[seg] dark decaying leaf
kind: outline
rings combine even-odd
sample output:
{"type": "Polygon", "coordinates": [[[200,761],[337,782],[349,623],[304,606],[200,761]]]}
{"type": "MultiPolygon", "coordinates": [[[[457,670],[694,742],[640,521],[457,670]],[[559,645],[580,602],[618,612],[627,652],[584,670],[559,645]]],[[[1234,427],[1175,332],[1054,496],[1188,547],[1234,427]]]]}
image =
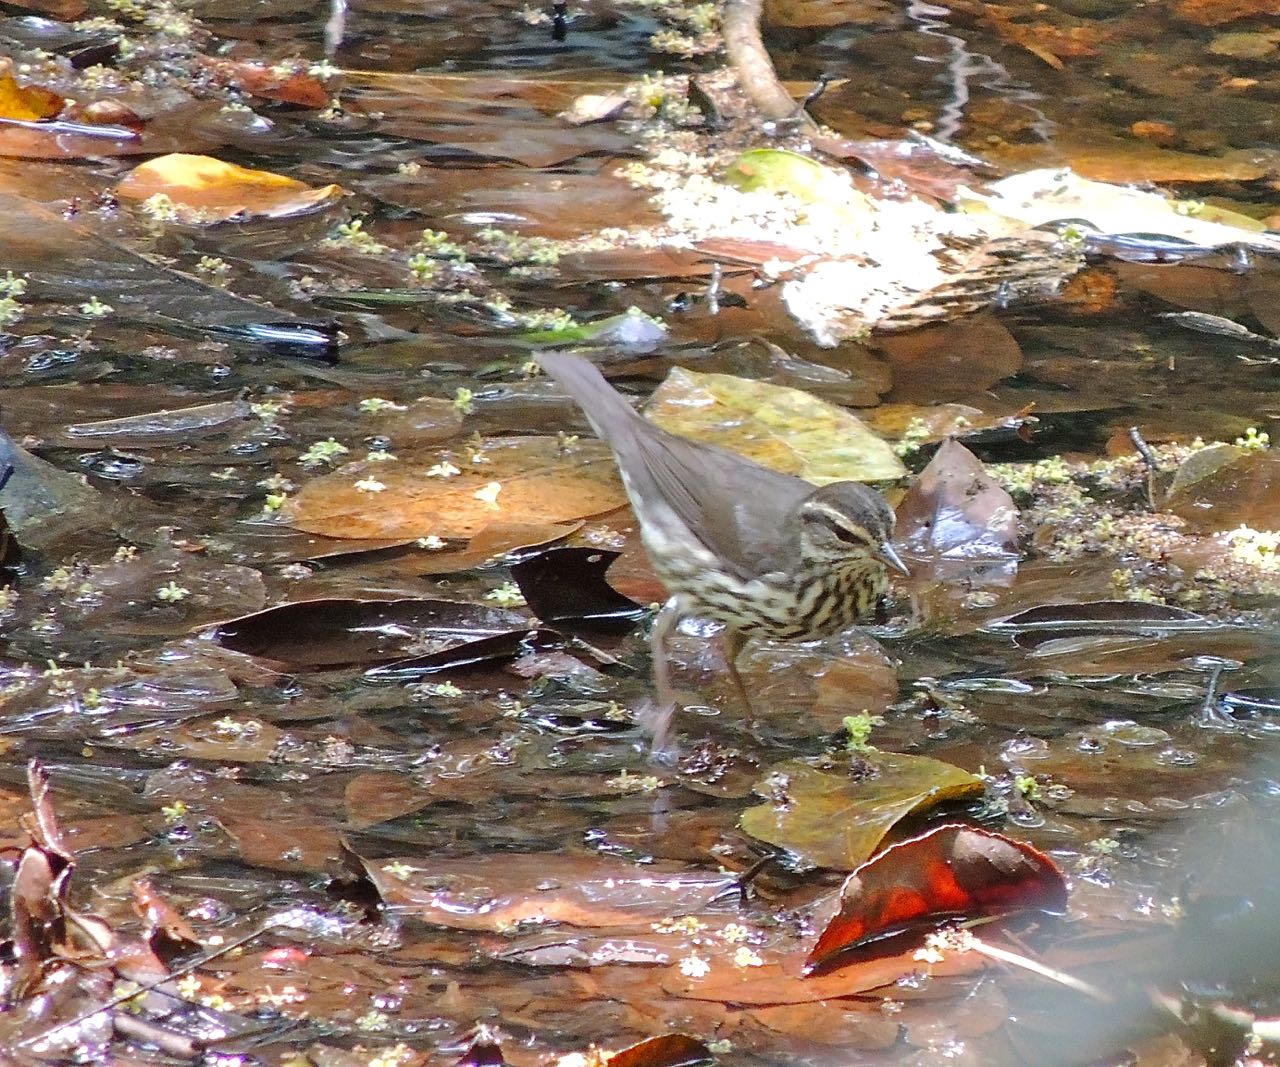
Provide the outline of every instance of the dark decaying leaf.
{"type": "Polygon", "coordinates": [[[5,219],[5,268],[28,275],[32,298],[80,303],[94,294],[109,302],[123,318],[155,325],[172,333],[197,335],[205,331],[271,351],[327,359],[336,358],[336,330],[329,324],[308,322],[287,311],[239,297],[183,273],[164,268],[125,247],[102,237],[84,224],[68,220],[31,200],[0,192],[0,216],[5,219]]]}
{"type": "Polygon", "coordinates": [[[990,477],[974,454],[953,439],[943,443],[902,500],[897,510],[899,539],[912,563],[912,572],[926,570],[938,577],[953,575],[956,571],[995,566],[1003,571],[1017,566],[1018,510],[1009,494],[990,477]]]}
{"type": "Polygon", "coordinates": [[[59,469],[17,445],[4,431],[0,429],[0,468],[13,470],[4,487],[3,506],[8,528],[29,548],[41,549],[67,533],[103,523],[104,510],[101,506],[99,494],[85,484],[82,479],[59,469]]]}
{"type": "Polygon", "coordinates": [[[815,864],[835,869],[851,870],[863,863],[880,847],[886,835],[900,820],[944,803],[980,796],[984,788],[981,779],[951,764],[923,756],[875,752],[865,760],[856,760],[842,768],[820,768],[797,759],[775,765],[754,789],[768,801],[742,812],[740,827],[756,838],[785,849],[815,864]]]}
{"type": "Polygon", "coordinates": [[[680,1033],[672,1033],[644,1040],[608,1056],[605,1061],[606,1067],[690,1067],[695,1064],[711,1062],[714,1057],[706,1045],[691,1036],[680,1033]]]}
{"type": "Polygon", "coordinates": [[[328,669],[389,663],[429,648],[431,655],[486,639],[528,633],[528,619],[515,612],[460,602],[425,599],[378,601],[335,598],[289,603],[223,623],[212,632],[215,640],[225,648],[285,664],[293,669],[328,669]]]}
{"type": "Polygon", "coordinates": [[[990,623],[986,627],[992,632],[1014,634],[1019,646],[1035,647],[1046,642],[1090,635],[1134,635],[1155,637],[1176,632],[1212,630],[1219,625],[1203,616],[1181,608],[1135,601],[1096,601],[1087,603],[1042,605],[990,623]]]}
{"type": "MultiPolygon", "coordinates": [[[[21,561],[21,552],[16,539],[8,525],[2,505],[0,507],[0,587],[11,585],[16,578],[17,569],[21,561]]],[[[12,465],[4,465],[0,470],[0,494],[13,475],[14,469],[12,465]]]]}
{"type": "Polygon", "coordinates": [[[1059,914],[1066,906],[1066,880],[1051,859],[1032,847],[999,834],[952,823],[890,847],[850,874],[840,893],[840,911],[822,931],[806,962],[806,973],[818,973],[837,966],[902,950],[902,938],[914,938],[948,920],[1007,915],[1028,908],[1059,914]]]}
{"type": "Polygon", "coordinates": [[[450,646],[429,654],[397,660],[380,667],[371,668],[365,672],[365,677],[372,679],[389,680],[409,679],[442,672],[515,659],[533,653],[563,648],[565,638],[557,632],[546,628],[525,628],[505,632],[450,646]]]}
{"type": "Polygon", "coordinates": [[[605,576],[608,568],[620,553],[587,548],[556,548],[510,566],[511,574],[532,612],[546,623],[572,623],[607,632],[621,633],[631,629],[637,620],[646,614],[646,609],[609,586],[605,576]]]}

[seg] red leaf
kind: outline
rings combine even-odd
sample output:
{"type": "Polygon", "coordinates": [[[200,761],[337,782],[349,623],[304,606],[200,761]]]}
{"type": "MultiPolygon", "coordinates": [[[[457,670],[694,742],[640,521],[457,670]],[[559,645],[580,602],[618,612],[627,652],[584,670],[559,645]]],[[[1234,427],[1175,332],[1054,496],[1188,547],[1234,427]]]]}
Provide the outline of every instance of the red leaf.
{"type": "Polygon", "coordinates": [[[1051,859],[1032,847],[999,834],[951,823],[890,847],[851,873],[841,890],[841,909],[821,933],[804,966],[808,975],[859,959],[902,950],[899,937],[915,936],[949,919],[1004,915],[1031,908],[1058,913],[1065,907],[1067,891],[1064,877],[1051,859]]]}

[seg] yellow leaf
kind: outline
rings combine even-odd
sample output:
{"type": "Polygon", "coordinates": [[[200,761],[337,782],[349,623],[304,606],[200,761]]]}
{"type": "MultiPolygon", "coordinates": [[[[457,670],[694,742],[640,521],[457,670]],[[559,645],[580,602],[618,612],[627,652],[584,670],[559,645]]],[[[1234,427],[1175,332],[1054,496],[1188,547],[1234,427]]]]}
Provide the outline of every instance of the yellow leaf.
{"type": "Polygon", "coordinates": [[[772,469],[801,477],[819,486],[841,480],[873,481],[892,480],[903,476],[906,470],[889,445],[852,414],[800,390],[722,374],[700,373],[675,367],[653,396],[645,416],[669,432],[729,449],[772,469]]]}
{"type": "Polygon", "coordinates": [[[298,180],[271,172],[245,168],[207,156],[179,153],[172,153],[140,164],[117,184],[116,194],[124,198],[140,201],[162,194],[172,202],[180,220],[189,223],[211,223],[246,217],[280,218],[315,210],[337,200],[343,193],[342,187],[332,184],[319,188],[313,188],[298,180]]]}

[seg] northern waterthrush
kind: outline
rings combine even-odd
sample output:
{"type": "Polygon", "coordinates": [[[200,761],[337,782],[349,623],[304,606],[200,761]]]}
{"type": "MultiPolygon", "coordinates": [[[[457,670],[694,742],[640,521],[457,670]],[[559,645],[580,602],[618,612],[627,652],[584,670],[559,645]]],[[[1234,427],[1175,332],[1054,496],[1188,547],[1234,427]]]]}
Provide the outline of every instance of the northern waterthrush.
{"type": "Polygon", "coordinates": [[[613,451],[650,560],[671,595],[654,625],[652,639],[658,699],[663,708],[675,707],[664,640],[682,616],[695,615],[724,623],[726,658],[731,677],[745,706],[751,703],[735,664],[748,636],[812,640],[839,632],[870,615],[888,587],[887,565],[908,573],[889,543],[894,529],[894,514],[879,492],[847,480],[817,488],[800,478],[773,471],[728,450],[676,436],[644,420],[588,360],[563,353],[539,355],[539,363],[579,404],[596,433],[613,451]]]}

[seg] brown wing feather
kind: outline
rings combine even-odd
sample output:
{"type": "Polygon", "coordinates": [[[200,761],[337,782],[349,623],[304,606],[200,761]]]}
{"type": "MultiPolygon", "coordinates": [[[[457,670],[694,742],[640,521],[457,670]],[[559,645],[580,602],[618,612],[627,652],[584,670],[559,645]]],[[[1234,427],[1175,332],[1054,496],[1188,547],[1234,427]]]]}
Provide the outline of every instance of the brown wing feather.
{"type": "Polygon", "coordinates": [[[538,356],[539,362],[578,402],[598,436],[609,444],[629,478],[631,492],[649,499],[659,495],[702,543],[724,561],[737,577],[747,580],[794,562],[781,559],[780,538],[792,523],[797,506],[813,491],[813,486],[798,478],[772,471],[729,451],[670,434],[644,420],[589,361],[576,356],[557,353],[538,356]]]}

